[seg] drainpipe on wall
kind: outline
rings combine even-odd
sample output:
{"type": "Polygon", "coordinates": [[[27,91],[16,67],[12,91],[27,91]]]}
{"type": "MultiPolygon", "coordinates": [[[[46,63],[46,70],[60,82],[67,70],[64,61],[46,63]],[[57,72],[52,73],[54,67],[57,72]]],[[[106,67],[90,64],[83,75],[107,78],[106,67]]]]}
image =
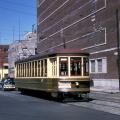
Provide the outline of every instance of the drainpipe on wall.
{"type": "Polygon", "coordinates": [[[119,84],[119,92],[120,90],[120,43],[119,30],[119,11],[120,10],[116,9],[116,22],[117,36],[117,62],[118,70],[119,84]]]}

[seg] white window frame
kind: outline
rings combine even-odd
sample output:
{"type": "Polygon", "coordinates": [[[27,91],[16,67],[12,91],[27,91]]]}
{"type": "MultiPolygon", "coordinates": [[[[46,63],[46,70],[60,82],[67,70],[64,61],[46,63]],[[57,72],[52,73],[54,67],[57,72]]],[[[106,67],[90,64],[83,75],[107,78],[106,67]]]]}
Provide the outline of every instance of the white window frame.
{"type": "Polygon", "coordinates": [[[89,72],[90,70],[90,73],[96,73],[94,74],[99,73],[107,73],[107,58],[105,57],[100,58],[90,59],[89,64],[90,62],[89,70],[90,68],[89,72]],[[102,60],[102,71],[98,71],[98,60],[102,59],[100,60],[102,60]],[[91,67],[91,61],[94,60],[95,62],[95,72],[92,72],[91,67]]]}

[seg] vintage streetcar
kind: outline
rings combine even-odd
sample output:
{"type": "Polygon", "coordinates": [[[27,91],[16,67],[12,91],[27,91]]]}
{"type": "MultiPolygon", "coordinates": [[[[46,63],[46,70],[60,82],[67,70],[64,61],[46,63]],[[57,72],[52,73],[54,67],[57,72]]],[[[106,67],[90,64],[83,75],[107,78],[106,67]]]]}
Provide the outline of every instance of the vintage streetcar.
{"type": "Polygon", "coordinates": [[[78,50],[71,50],[65,49],[63,50],[59,50],[54,53],[50,53],[43,56],[38,55],[32,56],[26,59],[16,61],[15,66],[16,75],[15,79],[16,87],[21,91],[30,90],[41,91],[45,92],[50,93],[52,97],[58,98],[63,97],[70,95],[77,96],[79,97],[87,95],[90,91],[90,87],[89,68],[89,55],[88,53],[84,53],[78,50]]]}

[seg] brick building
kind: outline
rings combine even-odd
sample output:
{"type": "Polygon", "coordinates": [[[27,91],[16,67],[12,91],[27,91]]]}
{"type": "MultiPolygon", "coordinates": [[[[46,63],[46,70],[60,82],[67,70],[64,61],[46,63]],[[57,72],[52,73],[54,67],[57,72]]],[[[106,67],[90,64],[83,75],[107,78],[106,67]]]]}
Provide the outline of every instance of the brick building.
{"type": "Polygon", "coordinates": [[[90,69],[91,85],[91,89],[94,90],[113,92],[118,92],[119,90],[119,83],[117,65],[117,46],[116,23],[116,9],[120,7],[120,0],[37,0],[37,26],[38,38],[37,45],[38,53],[40,54],[44,54],[49,51],[54,51],[59,48],[76,48],[84,51],[90,53],[90,69]]]}
{"type": "Polygon", "coordinates": [[[0,45],[0,79],[1,79],[8,76],[8,50],[9,46],[7,45],[0,45]]]}

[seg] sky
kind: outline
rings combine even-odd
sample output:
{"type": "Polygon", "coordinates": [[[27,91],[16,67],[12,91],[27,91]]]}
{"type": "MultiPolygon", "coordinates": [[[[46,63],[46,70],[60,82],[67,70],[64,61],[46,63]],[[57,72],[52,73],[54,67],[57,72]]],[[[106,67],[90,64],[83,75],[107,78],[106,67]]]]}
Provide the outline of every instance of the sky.
{"type": "Polygon", "coordinates": [[[27,32],[32,31],[32,25],[36,24],[37,20],[36,22],[36,13],[37,15],[36,8],[36,0],[0,0],[0,44],[10,44],[14,42],[15,40],[19,40],[19,38],[22,39],[23,35],[27,32]],[[19,36],[20,34],[20,38],[19,36]]]}

